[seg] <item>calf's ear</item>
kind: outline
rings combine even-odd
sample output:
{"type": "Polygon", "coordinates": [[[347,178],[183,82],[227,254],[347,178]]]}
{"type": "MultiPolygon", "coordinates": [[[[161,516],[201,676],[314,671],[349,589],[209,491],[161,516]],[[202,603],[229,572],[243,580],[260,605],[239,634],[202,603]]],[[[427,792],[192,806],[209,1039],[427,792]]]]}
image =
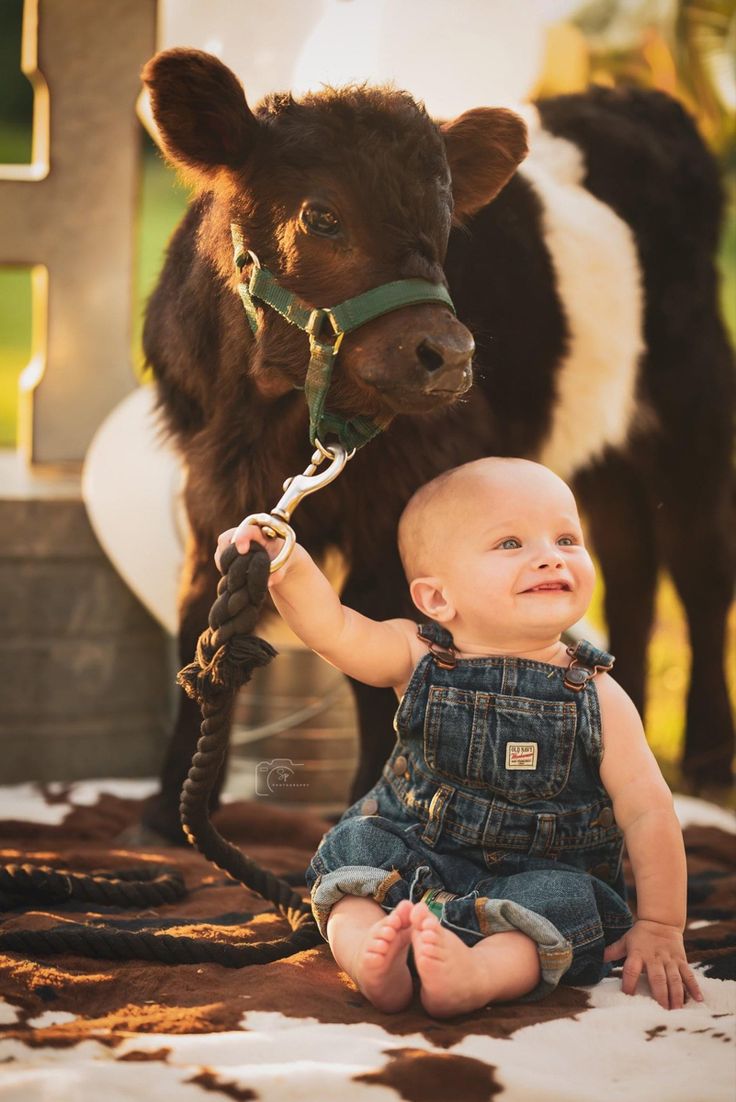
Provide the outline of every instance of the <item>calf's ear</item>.
{"type": "Polygon", "coordinates": [[[160,52],[147,62],[142,72],[142,79],[150,94],[152,111],[161,135],[165,153],[174,163],[197,176],[210,176],[223,166],[234,168],[243,164],[247,158],[259,125],[247,104],[242,86],[230,69],[213,56],[198,50],[176,48],[160,52]]]}
{"type": "Polygon", "coordinates": [[[455,215],[459,217],[470,215],[492,200],[503,188],[528,152],[526,127],[524,121],[512,111],[501,108],[482,108],[467,111],[454,120],[439,125],[445,141],[448,162],[451,170],[455,215]]]}

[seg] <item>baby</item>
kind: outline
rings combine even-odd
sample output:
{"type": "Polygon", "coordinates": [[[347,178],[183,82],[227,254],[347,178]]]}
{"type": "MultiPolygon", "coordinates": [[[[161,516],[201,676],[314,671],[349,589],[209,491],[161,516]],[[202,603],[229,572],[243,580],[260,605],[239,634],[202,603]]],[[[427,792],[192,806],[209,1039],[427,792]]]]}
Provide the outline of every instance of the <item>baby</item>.
{"type": "MultiPolygon", "coordinates": [[[[498,1001],[539,999],[562,983],[596,984],[624,957],[622,991],[632,995],[644,970],[653,996],[664,1008],[681,1008],[688,994],[703,998],[685,955],[686,870],[683,840],[668,788],[648,747],[638,712],[609,673],[614,658],[583,641],[570,652],[559,637],[587,611],[595,580],[572,493],[564,482],[540,464],[518,459],[487,458],[450,470],[421,488],[408,503],[399,525],[399,546],[413,601],[427,622],[372,620],[344,606],[306,551],[298,545],[285,566],[270,576],[270,591],[279,612],[303,642],[344,673],[371,686],[393,687],[400,701],[395,720],[396,745],[379,781],[326,833],[307,871],[313,914],[338,963],[377,1009],[400,1012],[412,998],[416,975],[425,1011],[438,1018],[462,1014],[498,1001]],[[624,838],[636,881],[637,920],[628,909],[621,865],[624,838]]],[[[242,553],[256,539],[274,556],[282,546],[253,525],[221,534],[216,559],[233,540],[242,553]]]]}

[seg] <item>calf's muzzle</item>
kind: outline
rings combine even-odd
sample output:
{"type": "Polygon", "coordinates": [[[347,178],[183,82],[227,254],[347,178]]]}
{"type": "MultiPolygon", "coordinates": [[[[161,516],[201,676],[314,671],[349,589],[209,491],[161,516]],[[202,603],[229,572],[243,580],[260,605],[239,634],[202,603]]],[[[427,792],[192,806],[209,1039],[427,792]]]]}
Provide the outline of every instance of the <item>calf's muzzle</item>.
{"type": "MultiPolygon", "coordinates": [[[[349,418],[326,409],[326,396],[331,380],[333,366],[344,337],[383,316],[395,312],[403,313],[405,307],[426,308],[430,302],[435,313],[439,306],[445,318],[470,338],[470,334],[454,317],[454,307],[446,286],[423,279],[406,279],[382,284],[331,307],[308,308],[292,293],[280,285],[272,273],[261,266],[257,256],[246,247],[242,232],[236,224],[231,224],[235,266],[241,273],[250,259],[252,269],[249,278],[237,285],[252,332],[257,335],[260,325],[256,304],[269,307],[309,336],[310,358],[304,388],[310,415],[309,437],[314,444],[328,433],[335,434],[347,451],[360,447],[384,428],[393,414],[368,417],[360,415],[349,418]]],[[[419,370],[433,379],[433,385],[425,390],[439,393],[438,373],[444,366],[446,379],[452,377],[454,386],[458,386],[458,371],[462,383],[470,368],[459,368],[458,350],[451,347],[452,342],[431,342],[430,334],[414,340],[414,363],[419,370]]]]}
{"type": "Polygon", "coordinates": [[[422,412],[454,400],[466,392],[472,384],[472,359],[476,347],[470,331],[450,313],[438,306],[422,305],[372,323],[346,343],[344,350],[345,365],[361,382],[376,389],[385,403],[396,413],[422,412]]]}

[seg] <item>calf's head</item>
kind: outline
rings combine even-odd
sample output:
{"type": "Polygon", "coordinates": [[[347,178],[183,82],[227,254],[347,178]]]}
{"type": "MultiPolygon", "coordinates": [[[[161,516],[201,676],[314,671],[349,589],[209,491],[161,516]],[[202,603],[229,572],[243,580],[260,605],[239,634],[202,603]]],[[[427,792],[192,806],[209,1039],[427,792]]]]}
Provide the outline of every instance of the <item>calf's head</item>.
{"type": "MultiPolygon", "coordinates": [[[[252,111],[234,74],[215,58],[200,51],[175,49],[156,54],[142,72],[166,154],[207,196],[208,214],[201,224],[198,245],[233,291],[240,278],[233,267],[230,224],[238,226],[247,248],[307,307],[331,307],[386,282],[417,278],[444,285],[443,263],[453,217],[458,223],[490,201],[507,182],[526,152],[526,132],[521,118],[504,109],[476,108],[449,122],[435,123],[408,94],[388,88],[353,87],[310,94],[298,101],[288,95],[270,95],[252,111]]],[[[344,414],[381,415],[424,411],[458,398],[472,383],[473,337],[441,302],[404,307],[370,321],[346,336],[341,345],[329,404],[344,414]]],[[[306,336],[269,309],[264,309],[248,368],[262,393],[277,396],[303,384],[308,360],[306,336]]]]}

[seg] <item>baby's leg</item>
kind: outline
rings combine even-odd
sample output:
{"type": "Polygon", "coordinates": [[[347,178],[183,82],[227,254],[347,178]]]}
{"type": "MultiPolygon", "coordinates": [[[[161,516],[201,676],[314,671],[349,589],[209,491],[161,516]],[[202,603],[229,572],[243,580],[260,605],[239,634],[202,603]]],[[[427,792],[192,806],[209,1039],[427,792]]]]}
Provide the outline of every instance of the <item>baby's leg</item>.
{"type": "Polygon", "coordinates": [[[540,978],[539,954],[535,941],[520,931],[503,931],[484,938],[472,947],[466,945],[456,934],[442,926],[424,903],[416,903],[411,912],[411,937],[416,967],[421,980],[421,1001],[428,1014],[441,1018],[470,1012],[491,1002],[513,1000],[527,993],[537,986],[540,978]]]}
{"type": "Polygon", "coordinates": [[[407,900],[402,900],[389,915],[371,898],[346,895],[331,908],[326,927],[328,940],[335,960],[354,981],[362,993],[378,1009],[391,1013],[403,1010],[411,1000],[413,993],[413,983],[407,962],[408,949],[411,942],[411,917],[412,904],[407,900]]]}

